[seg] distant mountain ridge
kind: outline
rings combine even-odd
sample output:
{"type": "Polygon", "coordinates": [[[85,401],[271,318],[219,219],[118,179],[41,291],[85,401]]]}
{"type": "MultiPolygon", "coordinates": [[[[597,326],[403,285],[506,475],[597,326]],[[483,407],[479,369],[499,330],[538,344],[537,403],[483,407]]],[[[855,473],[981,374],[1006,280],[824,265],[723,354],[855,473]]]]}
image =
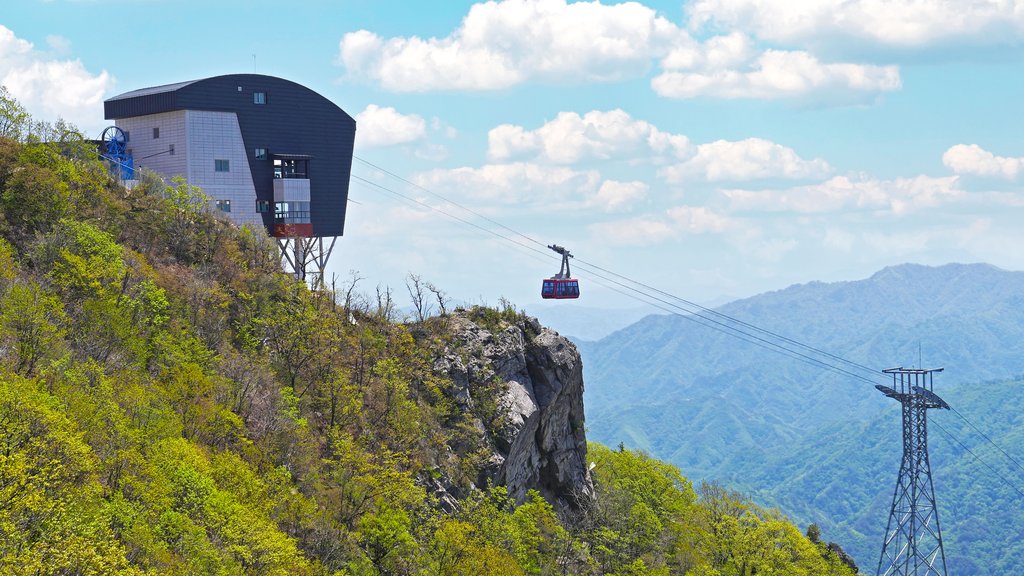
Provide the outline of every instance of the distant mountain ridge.
{"type": "MultiPolygon", "coordinates": [[[[692,478],[713,478],[757,492],[762,498],[780,500],[775,490],[812,460],[832,456],[817,440],[840,428],[854,435],[864,432],[864,424],[893,406],[867,382],[814,367],[697,324],[681,316],[650,316],[597,342],[581,344],[585,370],[589,433],[593,439],[612,446],[622,442],[673,462],[692,478]]],[[[987,264],[952,264],[936,267],[908,264],[888,267],[863,280],[831,283],[809,282],[733,302],[716,311],[878,370],[898,365],[946,368],[935,382],[940,396],[970,382],[1008,379],[1024,373],[1024,272],[1005,271],[987,264]]],[[[795,487],[784,494],[787,503],[816,497],[795,487]]],[[[890,498],[895,468],[880,486],[869,487],[890,498]]],[[[895,440],[889,437],[888,451],[899,451],[895,440]]],[[[806,519],[812,511],[805,506],[799,511],[806,519]]],[[[847,450],[860,445],[851,437],[847,450]]]]}

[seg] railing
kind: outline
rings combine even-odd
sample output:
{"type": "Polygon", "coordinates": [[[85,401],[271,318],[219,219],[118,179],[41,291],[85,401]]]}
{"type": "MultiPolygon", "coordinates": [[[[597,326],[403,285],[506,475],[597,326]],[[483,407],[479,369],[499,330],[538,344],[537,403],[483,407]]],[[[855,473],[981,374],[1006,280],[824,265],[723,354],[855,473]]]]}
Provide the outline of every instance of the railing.
{"type": "Polygon", "coordinates": [[[291,211],[287,212],[275,212],[275,224],[293,224],[310,223],[310,211],[291,211]]]}
{"type": "Polygon", "coordinates": [[[301,172],[284,172],[275,169],[274,175],[274,179],[308,179],[307,173],[301,172]]]}

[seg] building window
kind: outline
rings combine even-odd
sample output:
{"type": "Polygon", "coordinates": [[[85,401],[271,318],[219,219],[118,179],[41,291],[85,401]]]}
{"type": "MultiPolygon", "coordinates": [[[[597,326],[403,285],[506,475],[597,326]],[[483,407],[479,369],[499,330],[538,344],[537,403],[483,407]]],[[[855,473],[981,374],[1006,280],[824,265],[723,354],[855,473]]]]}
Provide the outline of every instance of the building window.
{"type": "Polygon", "coordinates": [[[275,224],[307,224],[311,223],[310,216],[310,202],[279,202],[275,204],[275,224]]]}
{"type": "Polygon", "coordinates": [[[267,160],[267,148],[255,148],[255,154],[254,152],[255,159],[260,160],[267,160]]]}
{"type": "Polygon", "coordinates": [[[171,155],[175,155],[175,146],[174,144],[170,144],[169,147],[169,154],[171,155]]]}
{"type": "Polygon", "coordinates": [[[231,200],[216,200],[216,206],[219,210],[223,212],[230,213],[231,211],[231,200]]]}
{"type": "Polygon", "coordinates": [[[254,104],[266,104],[266,92],[254,92],[253,95],[254,100],[254,104]]]}
{"type": "Polygon", "coordinates": [[[160,131],[159,127],[154,127],[153,130],[153,139],[158,139],[160,136],[160,131]]]}
{"type": "Polygon", "coordinates": [[[215,172],[230,172],[229,164],[229,160],[225,159],[215,159],[215,172]]]}
{"type": "Polygon", "coordinates": [[[267,200],[256,200],[256,208],[258,213],[269,213],[271,210],[271,202],[267,200]]]}

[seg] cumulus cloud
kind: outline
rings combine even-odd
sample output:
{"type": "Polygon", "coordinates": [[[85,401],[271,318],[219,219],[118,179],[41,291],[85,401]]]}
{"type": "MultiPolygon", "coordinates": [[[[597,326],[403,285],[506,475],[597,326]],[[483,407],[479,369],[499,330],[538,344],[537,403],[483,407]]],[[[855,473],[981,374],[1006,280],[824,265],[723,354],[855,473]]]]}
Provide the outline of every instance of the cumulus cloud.
{"type": "Polygon", "coordinates": [[[415,114],[409,115],[402,114],[392,107],[381,107],[371,103],[363,111],[358,113],[355,118],[357,123],[357,148],[367,148],[387,146],[412,142],[422,139],[426,134],[427,123],[423,118],[415,114]]]}
{"type": "Polygon", "coordinates": [[[505,124],[492,129],[488,135],[488,156],[495,161],[525,156],[532,156],[547,162],[566,164],[589,160],[628,159],[664,154],[678,158],[692,155],[692,148],[687,137],[663,132],[648,122],[634,119],[620,108],[609,111],[590,111],[583,115],[573,112],[562,112],[553,120],[534,130],[528,130],[521,126],[505,124]]]}
{"type": "Polygon", "coordinates": [[[1000,177],[1011,180],[1015,178],[1024,171],[1024,157],[1008,157],[998,156],[986,150],[975,144],[958,144],[948,149],[943,156],[943,163],[957,174],[1000,177]]]}
{"type": "Polygon", "coordinates": [[[451,169],[437,169],[417,174],[413,179],[415,183],[426,188],[490,203],[540,206],[547,210],[563,211],[594,208],[607,212],[621,212],[629,210],[634,204],[646,198],[650,186],[640,181],[605,180],[597,170],[578,170],[567,167],[546,165],[526,162],[502,164],[488,164],[478,168],[466,167],[451,169]]]}
{"type": "Polygon", "coordinates": [[[569,3],[564,0],[504,0],[473,5],[459,28],[444,38],[397,37],[386,39],[364,29],[346,34],[340,42],[340,61],[351,75],[376,80],[386,89],[395,91],[462,90],[490,90],[506,88],[531,79],[551,81],[606,81],[642,75],[650,68],[652,60],[663,55],[674,40],[687,33],[649,8],[635,1],[607,6],[596,1],[569,3]]]}
{"type": "Polygon", "coordinates": [[[772,99],[815,96],[819,98],[835,98],[851,100],[857,95],[862,98],[901,88],[901,81],[898,67],[848,63],[825,63],[806,51],[767,50],[759,53],[751,51],[745,42],[734,40],[724,43],[714,58],[707,57],[715,51],[676,51],[663,61],[664,72],[652,79],[651,86],[657,94],[666,97],[684,99],[704,96],[729,99],[744,98],[772,99]]]}
{"type": "Polygon", "coordinates": [[[670,223],[664,220],[650,217],[639,217],[631,219],[613,222],[600,223],[590,226],[590,231],[594,236],[615,244],[640,246],[654,244],[676,236],[677,232],[670,223]]]}
{"type": "Polygon", "coordinates": [[[705,207],[679,206],[667,209],[667,215],[676,225],[678,229],[690,233],[722,232],[732,227],[733,222],[729,218],[716,213],[705,207]]]}
{"type": "Polygon", "coordinates": [[[597,171],[578,171],[570,168],[519,162],[506,164],[488,164],[478,168],[466,167],[451,169],[437,169],[417,174],[413,179],[415,183],[429,189],[441,191],[447,195],[453,193],[478,200],[510,204],[542,200],[546,202],[584,199],[597,193],[602,179],[597,171]]]}
{"type": "Polygon", "coordinates": [[[623,182],[611,180],[603,181],[597,192],[587,200],[586,205],[591,206],[596,206],[607,212],[613,212],[627,209],[636,202],[646,197],[649,187],[646,183],[638,181],[623,182]]]}
{"type": "MultiPolygon", "coordinates": [[[[863,97],[901,88],[898,67],[840,62],[823,62],[807,51],[765,50],[739,30],[698,42],[684,29],[638,1],[607,5],[599,1],[570,3],[565,0],[505,0],[474,4],[458,28],[443,38],[396,37],[385,38],[365,29],[348,33],[339,42],[339,60],[351,78],[371,80],[392,91],[491,90],[507,88],[530,81],[553,82],[599,82],[641,77],[658,61],[662,71],[652,82],[652,88],[661,96],[676,98],[710,97],[721,98],[786,98],[818,93],[822,102],[848,92],[863,97]]],[[[695,22],[709,22],[714,11],[711,4],[694,14],[695,22]]]]}
{"type": "MultiPolygon", "coordinates": [[[[33,44],[16,36],[12,30],[0,25],[0,83],[39,120],[56,120],[59,116],[87,130],[98,130],[102,123],[102,104],[105,94],[113,88],[115,82],[113,77],[105,70],[97,74],[90,73],[79,59],[56,59],[36,49],[33,44]]],[[[64,43],[63,48],[67,50],[68,44],[64,43]]]]}
{"type": "Polygon", "coordinates": [[[725,189],[719,192],[729,200],[731,210],[742,211],[790,211],[800,213],[819,213],[855,210],[886,211],[896,214],[903,214],[916,209],[932,207],[965,197],[957,176],[938,178],[923,176],[885,180],[863,177],[836,176],[822,183],[777,190],[759,190],[725,189]]]}
{"type": "Polygon", "coordinates": [[[648,215],[616,221],[599,223],[590,226],[590,231],[596,236],[616,244],[635,245],[648,245],[685,235],[726,232],[736,227],[736,222],[728,217],[717,213],[705,207],[679,206],[668,209],[660,214],[648,215]]]}
{"type": "Polygon", "coordinates": [[[673,184],[696,178],[712,181],[738,181],[775,178],[793,179],[816,178],[824,177],[830,170],[828,163],[821,159],[804,160],[792,149],[770,141],[758,138],[751,138],[739,141],[720,140],[697,146],[695,154],[686,161],[661,169],[658,174],[673,184]]]}
{"type": "Polygon", "coordinates": [[[792,43],[828,43],[845,38],[897,47],[922,47],[947,42],[986,44],[1024,39],[1024,11],[1018,1],[994,0],[820,0],[813,1],[757,0],[695,0],[687,9],[691,28],[695,29],[710,25],[716,28],[745,30],[763,40],[792,43]]]}

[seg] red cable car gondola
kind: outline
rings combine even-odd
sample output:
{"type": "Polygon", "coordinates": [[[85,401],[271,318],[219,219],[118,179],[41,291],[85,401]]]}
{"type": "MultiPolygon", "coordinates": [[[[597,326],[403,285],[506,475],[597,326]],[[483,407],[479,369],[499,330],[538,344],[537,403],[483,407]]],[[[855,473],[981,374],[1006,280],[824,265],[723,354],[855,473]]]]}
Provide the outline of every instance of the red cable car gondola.
{"type": "Polygon", "coordinates": [[[555,245],[547,246],[554,251],[562,255],[562,263],[559,273],[555,276],[543,280],[541,295],[543,299],[575,299],[579,297],[580,293],[578,280],[571,278],[568,259],[572,257],[571,253],[563,247],[555,245]]]}

